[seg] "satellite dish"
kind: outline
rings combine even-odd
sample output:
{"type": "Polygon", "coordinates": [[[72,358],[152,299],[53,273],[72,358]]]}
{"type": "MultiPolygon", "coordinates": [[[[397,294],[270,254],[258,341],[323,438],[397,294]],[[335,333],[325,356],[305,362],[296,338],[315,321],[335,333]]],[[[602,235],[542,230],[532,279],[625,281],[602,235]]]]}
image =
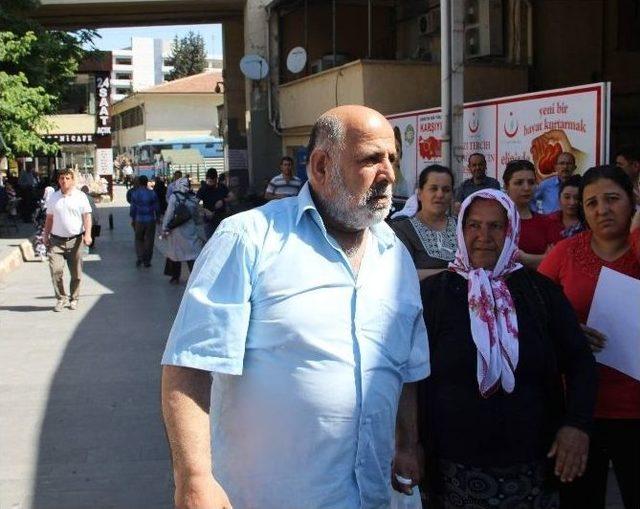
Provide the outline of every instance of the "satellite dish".
{"type": "Polygon", "coordinates": [[[290,72],[295,74],[301,72],[305,67],[307,60],[307,55],[306,50],[302,47],[294,47],[289,53],[287,57],[287,68],[290,72]]]}
{"type": "Polygon", "coordinates": [[[240,68],[242,73],[248,78],[252,80],[261,80],[267,76],[269,70],[266,60],[258,55],[245,55],[240,61],[240,68]]]}

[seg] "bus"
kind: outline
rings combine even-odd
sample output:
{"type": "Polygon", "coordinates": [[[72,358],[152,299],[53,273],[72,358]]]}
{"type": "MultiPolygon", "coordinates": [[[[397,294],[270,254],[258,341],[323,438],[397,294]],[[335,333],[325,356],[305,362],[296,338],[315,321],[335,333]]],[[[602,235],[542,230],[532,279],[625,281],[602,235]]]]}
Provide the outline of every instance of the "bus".
{"type": "Polygon", "coordinates": [[[174,171],[180,170],[184,173],[189,173],[199,181],[208,168],[215,168],[219,174],[226,173],[223,138],[208,136],[200,137],[189,137],[154,140],[140,142],[133,146],[134,165],[137,175],[145,175],[150,178],[159,175],[166,176],[174,171]]]}

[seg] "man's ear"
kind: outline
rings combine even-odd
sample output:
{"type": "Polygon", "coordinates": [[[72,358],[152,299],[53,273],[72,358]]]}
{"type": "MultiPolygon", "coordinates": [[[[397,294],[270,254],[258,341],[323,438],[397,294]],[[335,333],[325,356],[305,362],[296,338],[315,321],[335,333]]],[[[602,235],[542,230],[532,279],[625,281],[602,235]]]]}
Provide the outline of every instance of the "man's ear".
{"type": "Polygon", "coordinates": [[[314,149],[309,159],[308,163],[309,171],[309,179],[312,186],[316,189],[323,188],[326,184],[328,176],[328,172],[331,162],[329,155],[325,150],[319,149],[314,149]]]}

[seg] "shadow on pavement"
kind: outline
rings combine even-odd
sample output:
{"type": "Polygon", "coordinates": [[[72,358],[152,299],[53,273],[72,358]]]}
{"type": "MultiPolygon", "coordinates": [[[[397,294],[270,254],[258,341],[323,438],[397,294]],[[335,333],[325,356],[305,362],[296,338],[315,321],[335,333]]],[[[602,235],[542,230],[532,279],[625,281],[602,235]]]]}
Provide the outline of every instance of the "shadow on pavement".
{"type": "Polygon", "coordinates": [[[50,312],[53,306],[27,306],[19,305],[17,306],[0,306],[0,311],[24,312],[40,312],[45,311],[50,312]]]}
{"type": "MultiPolygon", "coordinates": [[[[41,429],[32,507],[36,509],[88,509],[101,508],[135,509],[172,507],[172,473],[160,410],[160,361],[166,339],[184,287],[169,288],[159,268],[142,271],[135,269],[131,230],[128,225],[127,208],[113,208],[103,212],[114,214],[115,228],[112,233],[104,228],[99,247],[100,261],[85,262],[79,307],[77,311],[63,310],[74,322],[81,318],[68,343],[52,381],[41,429]]],[[[22,311],[42,310],[36,306],[22,311]]]]}

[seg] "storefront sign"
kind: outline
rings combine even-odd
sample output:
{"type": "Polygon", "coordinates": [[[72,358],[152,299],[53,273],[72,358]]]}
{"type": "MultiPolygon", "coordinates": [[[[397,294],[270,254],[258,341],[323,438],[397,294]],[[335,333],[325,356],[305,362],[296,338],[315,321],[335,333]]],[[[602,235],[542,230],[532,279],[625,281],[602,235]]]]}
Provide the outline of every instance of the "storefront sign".
{"type": "MultiPolygon", "coordinates": [[[[465,171],[467,158],[473,153],[483,153],[487,161],[487,174],[500,180],[506,164],[513,159],[530,159],[535,165],[538,179],[542,180],[552,175],[557,154],[568,151],[574,155],[579,174],[595,164],[603,164],[608,160],[610,83],[598,83],[590,85],[506,97],[485,101],[465,104],[463,118],[463,148],[465,171]]],[[[431,164],[441,164],[442,119],[439,108],[387,116],[394,129],[402,132],[402,154],[395,192],[397,196],[408,196],[415,187],[418,175],[423,168],[431,164]]]]}
{"type": "Polygon", "coordinates": [[[110,90],[111,86],[109,73],[98,72],[95,77],[96,81],[96,99],[97,103],[96,114],[96,136],[100,137],[111,136],[110,94],[110,90]]]}
{"type": "Polygon", "coordinates": [[[113,159],[113,149],[103,149],[99,148],[96,149],[95,162],[95,167],[97,175],[113,175],[114,170],[113,159]]]}
{"type": "Polygon", "coordinates": [[[94,134],[49,134],[42,137],[46,142],[62,144],[94,144],[94,134]]]}

